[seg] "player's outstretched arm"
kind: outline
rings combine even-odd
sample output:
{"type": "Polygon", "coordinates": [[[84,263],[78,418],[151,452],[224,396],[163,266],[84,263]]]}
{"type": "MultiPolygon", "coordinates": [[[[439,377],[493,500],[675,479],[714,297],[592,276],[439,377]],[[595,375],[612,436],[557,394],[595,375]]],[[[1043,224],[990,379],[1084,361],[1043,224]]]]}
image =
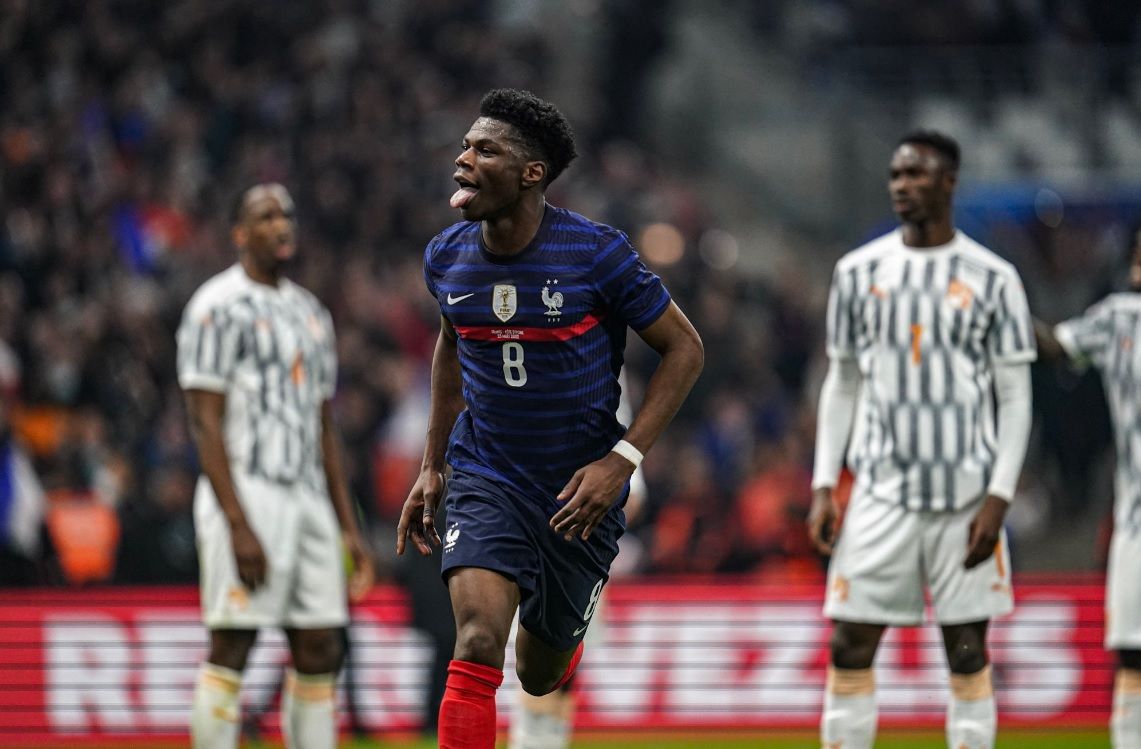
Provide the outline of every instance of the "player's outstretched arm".
{"type": "MultiPolygon", "coordinates": [[[[680,407],[703,368],[704,352],[700,337],[679,307],[671,302],[668,308],[653,324],[638,333],[662,358],[649,381],[642,405],[622,440],[643,455],[650,449],[680,407]]],[[[636,467],[635,463],[617,452],[610,452],[601,459],[577,471],[557,497],[565,505],[551,518],[550,527],[568,539],[578,536],[586,540],[606,514],[636,467]]]]}
{"type": "Polygon", "coordinates": [[[327,400],[321,407],[323,466],[330,498],[340,526],[345,547],[353,563],[353,567],[348,583],[348,590],[351,601],[360,600],[372,586],[374,579],[374,568],[372,556],[359,526],[343,468],[343,453],[340,439],[333,419],[331,403],[327,400]]]}
{"type": "Polygon", "coordinates": [[[449,436],[458,416],[465,407],[458,356],[456,334],[450,323],[441,317],[441,330],[433,355],[431,382],[431,402],[424,456],[420,473],[403,507],[397,530],[396,550],[398,555],[403,555],[409,537],[422,555],[432,554],[431,544],[439,546],[441,542],[435,524],[435,515],[445,490],[445,455],[449,436]]]}
{"type": "Polygon", "coordinates": [[[233,550],[239,578],[251,592],[265,582],[267,571],[267,561],[261,545],[249,524],[236,494],[223,434],[223,424],[226,396],[222,393],[188,388],[184,391],[191,433],[197,449],[202,471],[210,482],[230,529],[233,550]]]}

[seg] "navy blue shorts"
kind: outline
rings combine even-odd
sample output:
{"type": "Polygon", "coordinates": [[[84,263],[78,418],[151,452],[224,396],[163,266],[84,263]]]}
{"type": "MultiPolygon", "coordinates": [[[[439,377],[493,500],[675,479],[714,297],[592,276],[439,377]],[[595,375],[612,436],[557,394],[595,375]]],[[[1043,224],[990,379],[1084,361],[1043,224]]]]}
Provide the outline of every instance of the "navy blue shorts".
{"type": "Polygon", "coordinates": [[[578,538],[568,542],[550,528],[549,521],[562,505],[553,498],[528,495],[505,483],[493,481],[473,473],[457,470],[449,481],[445,501],[447,525],[443,532],[442,574],[459,567],[476,567],[492,570],[513,579],[521,590],[520,624],[556,650],[571,650],[582,640],[618,550],[618,540],[624,531],[623,497],[605,517],[586,542],[578,538]]]}

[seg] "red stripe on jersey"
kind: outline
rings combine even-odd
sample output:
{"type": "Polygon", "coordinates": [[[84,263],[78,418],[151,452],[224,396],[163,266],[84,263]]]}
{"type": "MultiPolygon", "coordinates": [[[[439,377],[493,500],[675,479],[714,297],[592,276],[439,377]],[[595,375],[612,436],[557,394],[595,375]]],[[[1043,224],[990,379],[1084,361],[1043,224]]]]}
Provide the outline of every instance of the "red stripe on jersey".
{"type": "Polygon", "coordinates": [[[566,341],[584,334],[598,325],[603,319],[602,315],[590,312],[574,325],[555,328],[547,328],[508,326],[454,326],[459,338],[474,340],[493,340],[539,342],[566,341]]]}

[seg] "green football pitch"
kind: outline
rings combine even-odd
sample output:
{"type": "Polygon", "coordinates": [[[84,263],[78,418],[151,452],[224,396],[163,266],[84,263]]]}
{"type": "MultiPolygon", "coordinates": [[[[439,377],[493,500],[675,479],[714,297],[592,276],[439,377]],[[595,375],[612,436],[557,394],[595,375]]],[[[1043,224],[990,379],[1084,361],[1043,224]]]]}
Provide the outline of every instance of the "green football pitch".
{"type": "MultiPolygon", "coordinates": [[[[571,749],[820,749],[819,740],[810,733],[684,733],[661,734],[637,732],[628,734],[586,734],[575,739],[571,749]]],[[[1007,730],[1000,733],[995,749],[1110,749],[1106,730],[1076,731],[1023,731],[1007,730]]],[[[886,731],[879,734],[875,745],[876,749],[947,749],[941,731],[886,731]]],[[[404,737],[390,740],[342,740],[339,749],[436,749],[435,740],[404,737]]],[[[281,742],[246,742],[242,744],[243,749],[281,749],[281,742]]],[[[148,745],[131,742],[130,749],[169,749],[185,747],[185,743],[148,745]]],[[[41,747],[45,749],[63,749],[62,745],[55,744],[41,747]]],[[[18,744],[23,749],[41,749],[27,744],[18,744]]],[[[505,743],[502,737],[497,749],[504,749],[505,743]]]]}
{"type": "MultiPolygon", "coordinates": [[[[703,735],[695,733],[686,737],[645,734],[584,736],[573,742],[574,749],[819,749],[819,741],[811,734],[765,734],[703,735]]],[[[1080,732],[1062,731],[1003,732],[997,741],[996,749],[1108,749],[1109,743],[1105,730],[1080,732]]],[[[947,743],[940,732],[884,732],[877,738],[876,749],[945,749],[947,743]]],[[[431,740],[375,741],[342,742],[342,749],[430,749],[437,745],[431,740]]],[[[277,749],[281,745],[267,744],[247,744],[248,749],[277,749]]],[[[505,746],[501,740],[499,747],[505,746]]]]}
{"type": "MultiPolygon", "coordinates": [[[[770,737],[762,734],[747,737],[694,736],[690,739],[666,739],[662,738],[584,741],[574,742],[575,749],[702,749],[816,749],[820,748],[819,740],[814,735],[770,737]]],[[[1100,732],[1005,735],[998,739],[995,749],[1108,749],[1109,743],[1104,731],[1100,732]]],[[[946,739],[939,733],[883,733],[875,743],[876,749],[946,749],[946,739]]]]}

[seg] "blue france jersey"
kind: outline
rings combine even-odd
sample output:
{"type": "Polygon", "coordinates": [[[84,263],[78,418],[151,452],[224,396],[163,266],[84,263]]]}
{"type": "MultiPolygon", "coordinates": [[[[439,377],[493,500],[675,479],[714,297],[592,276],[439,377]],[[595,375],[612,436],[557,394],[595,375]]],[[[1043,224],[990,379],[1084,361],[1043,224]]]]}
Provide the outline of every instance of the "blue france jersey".
{"type": "Polygon", "coordinates": [[[467,408],[458,419],[450,439],[447,458],[451,465],[554,498],[576,470],[604,456],[625,431],[615,418],[620,392],[618,375],[623,363],[627,326],[640,331],[656,321],[671,301],[659,278],[644,267],[624,233],[548,204],[539,230],[529,246],[509,258],[492,255],[483,244],[479,222],[463,222],[446,229],[428,244],[425,254],[425,279],[443,314],[456,330],[463,394],[467,408]]]}

